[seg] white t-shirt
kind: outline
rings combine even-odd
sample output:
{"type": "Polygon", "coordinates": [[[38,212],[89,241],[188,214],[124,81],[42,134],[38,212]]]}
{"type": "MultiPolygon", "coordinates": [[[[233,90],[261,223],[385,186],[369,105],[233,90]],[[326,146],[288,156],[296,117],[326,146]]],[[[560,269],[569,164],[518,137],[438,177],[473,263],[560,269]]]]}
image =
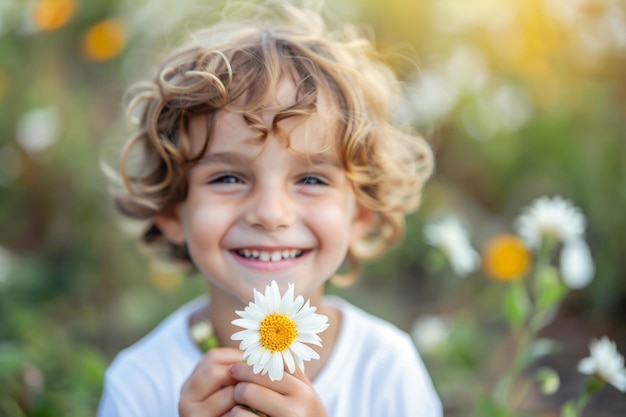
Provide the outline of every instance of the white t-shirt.
{"type": "MultiPolygon", "coordinates": [[[[409,336],[391,324],[367,313],[337,297],[328,297],[327,300],[339,309],[342,315],[341,329],[335,346],[326,364],[312,382],[330,417],[442,417],[442,407],[428,374],[409,336]]],[[[106,373],[103,393],[98,412],[98,417],[178,417],[177,406],[182,385],[203,355],[191,340],[188,330],[188,319],[191,313],[208,301],[203,298],[192,301],[174,312],[145,337],[132,346],[119,353],[106,373]]]]}

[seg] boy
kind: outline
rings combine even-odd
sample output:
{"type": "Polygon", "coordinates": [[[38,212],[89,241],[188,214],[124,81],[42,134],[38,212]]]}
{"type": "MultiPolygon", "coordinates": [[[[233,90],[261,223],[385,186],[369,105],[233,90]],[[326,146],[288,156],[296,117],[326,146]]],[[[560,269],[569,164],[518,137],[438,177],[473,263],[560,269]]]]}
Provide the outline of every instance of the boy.
{"type": "Polygon", "coordinates": [[[208,280],[210,299],[201,298],[177,310],[144,339],[119,354],[107,373],[99,416],[254,416],[253,409],[273,417],[292,416],[410,416],[441,417],[441,405],[425,369],[409,337],[390,324],[368,314],[338,298],[324,296],[324,286],[346,260],[353,268],[351,276],[358,274],[357,259],[376,256],[404,232],[403,214],[416,208],[423,183],[430,173],[433,158],[425,141],[400,130],[390,123],[390,103],[396,80],[386,67],[372,58],[371,44],[348,29],[330,33],[316,11],[296,9],[285,4],[262,16],[214,25],[166,58],[155,79],[137,89],[129,109],[141,109],[140,125],[122,153],[122,178],[126,189],[115,197],[122,212],[151,222],[142,239],[173,259],[188,262],[208,280]],[[261,290],[275,280],[283,292],[293,282],[296,294],[306,297],[328,320],[330,327],[322,334],[323,346],[315,349],[320,359],[277,382],[253,372],[230,336],[238,330],[231,322],[252,298],[254,289],[261,290]],[[198,322],[210,322],[220,346],[204,355],[191,341],[190,328],[198,322]],[[139,167],[129,167],[129,153],[139,144],[142,154],[139,167]]]}

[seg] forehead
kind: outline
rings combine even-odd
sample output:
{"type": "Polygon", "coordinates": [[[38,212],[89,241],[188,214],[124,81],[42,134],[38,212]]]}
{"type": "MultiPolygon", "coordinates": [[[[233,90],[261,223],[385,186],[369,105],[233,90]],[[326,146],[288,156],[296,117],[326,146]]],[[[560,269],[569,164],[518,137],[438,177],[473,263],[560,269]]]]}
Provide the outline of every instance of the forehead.
{"type": "MultiPolygon", "coordinates": [[[[340,130],[340,109],[331,98],[329,91],[318,91],[315,110],[311,114],[281,118],[280,113],[297,102],[295,83],[289,80],[280,82],[277,86],[276,93],[264,105],[256,120],[251,123],[245,112],[220,109],[210,119],[212,125],[208,125],[206,116],[197,116],[191,119],[190,124],[191,147],[194,154],[203,147],[204,141],[209,140],[206,152],[211,153],[258,147],[261,152],[267,140],[276,139],[284,141],[284,145],[297,153],[309,155],[328,152],[336,152],[338,148],[335,142],[340,130]]],[[[241,98],[235,107],[246,108],[241,98]]]]}

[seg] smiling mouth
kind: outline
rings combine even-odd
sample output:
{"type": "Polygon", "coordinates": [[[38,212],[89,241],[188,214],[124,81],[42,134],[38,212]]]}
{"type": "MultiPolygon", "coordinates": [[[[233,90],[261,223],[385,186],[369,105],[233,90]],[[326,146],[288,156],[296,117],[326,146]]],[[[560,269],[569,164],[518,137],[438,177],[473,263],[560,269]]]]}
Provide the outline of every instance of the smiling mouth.
{"type": "Polygon", "coordinates": [[[238,255],[244,258],[254,260],[258,260],[264,262],[277,262],[285,260],[290,260],[295,259],[299,257],[303,254],[303,250],[295,249],[289,249],[270,251],[266,251],[255,249],[240,249],[235,251],[238,255]]]}

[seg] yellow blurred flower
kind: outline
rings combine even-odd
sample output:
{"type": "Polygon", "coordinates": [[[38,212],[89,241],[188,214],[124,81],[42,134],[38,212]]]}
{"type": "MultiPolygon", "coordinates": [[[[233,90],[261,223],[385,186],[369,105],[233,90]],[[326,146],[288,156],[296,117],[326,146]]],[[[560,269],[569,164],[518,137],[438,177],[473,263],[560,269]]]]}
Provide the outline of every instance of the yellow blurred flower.
{"type": "Polygon", "coordinates": [[[67,23],[74,13],[76,6],[76,0],[38,0],[34,6],[32,13],[33,24],[38,30],[49,31],[57,29],[67,23]]]}
{"type": "Polygon", "coordinates": [[[98,22],[89,28],[83,36],[82,43],[82,51],[85,57],[91,60],[98,61],[103,61],[111,59],[118,55],[125,45],[126,41],[126,31],[122,21],[119,19],[112,18],[98,22]]]}
{"type": "Polygon", "coordinates": [[[529,252],[522,240],[513,235],[501,235],[493,238],[486,243],[483,253],[483,267],[486,273],[491,277],[500,281],[514,281],[522,278],[528,270],[531,264],[531,257],[529,252]]]}

